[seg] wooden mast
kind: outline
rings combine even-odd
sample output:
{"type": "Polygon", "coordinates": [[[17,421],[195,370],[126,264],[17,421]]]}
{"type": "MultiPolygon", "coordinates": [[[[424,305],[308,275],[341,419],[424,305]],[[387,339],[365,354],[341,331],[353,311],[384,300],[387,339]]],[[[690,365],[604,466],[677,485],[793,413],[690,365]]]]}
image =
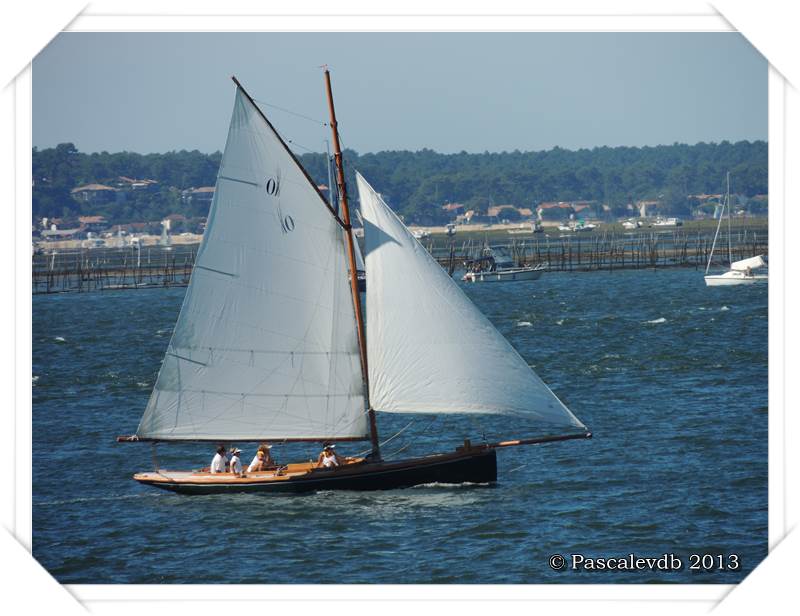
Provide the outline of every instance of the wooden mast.
{"type": "Polygon", "coordinates": [[[325,65],[324,70],[325,81],[330,114],[330,120],[336,169],[340,208],[340,215],[344,225],[349,265],[351,289],[358,335],[365,400],[368,411],[371,443],[374,457],[380,460],[379,442],[375,412],[371,405],[369,394],[369,385],[366,340],[364,325],[362,317],[360,294],[358,288],[357,273],[349,208],[341,150],[335,113],[329,69],[325,65]]]}

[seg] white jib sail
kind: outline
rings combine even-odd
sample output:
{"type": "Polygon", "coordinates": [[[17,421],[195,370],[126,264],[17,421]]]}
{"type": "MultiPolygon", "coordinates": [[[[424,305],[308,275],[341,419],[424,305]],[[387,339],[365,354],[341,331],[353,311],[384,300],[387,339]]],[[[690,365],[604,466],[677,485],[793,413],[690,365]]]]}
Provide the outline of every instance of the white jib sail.
{"type": "Polygon", "coordinates": [[[752,270],[765,266],[766,264],[761,255],[753,257],[731,263],[731,269],[738,271],[746,271],[748,268],[752,270]]]}
{"type": "Polygon", "coordinates": [[[270,125],[264,120],[239,87],[208,222],[180,315],[137,435],[166,440],[254,440],[368,438],[360,361],[342,229],[270,125]]]}
{"type": "Polygon", "coordinates": [[[356,267],[357,271],[365,271],[365,266],[364,261],[355,233],[351,230],[352,235],[353,233],[354,258],[356,263],[356,267]]]}
{"type": "Polygon", "coordinates": [[[367,339],[371,404],[376,411],[428,413],[507,413],[520,415],[553,427],[586,428],[554,394],[438,264],[362,177],[356,174],[365,231],[367,339]]]}

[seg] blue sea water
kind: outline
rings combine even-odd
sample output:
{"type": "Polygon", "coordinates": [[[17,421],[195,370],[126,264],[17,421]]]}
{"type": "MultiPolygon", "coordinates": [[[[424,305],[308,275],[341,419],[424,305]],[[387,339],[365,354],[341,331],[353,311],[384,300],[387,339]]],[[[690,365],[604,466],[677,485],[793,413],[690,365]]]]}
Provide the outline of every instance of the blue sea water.
{"type": "MultiPolygon", "coordinates": [[[[152,387],[185,291],[181,288],[42,296],[33,297],[33,554],[61,583],[735,583],[753,569],[767,554],[767,286],[705,288],[700,272],[690,269],[592,273],[549,273],[533,283],[477,284],[464,290],[594,434],[594,439],[500,450],[496,486],[427,486],[387,492],[324,492],[301,496],[180,496],[137,485],[130,475],[153,467],[149,444],[116,444],[115,436],[134,432],[152,387]],[[552,554],[594,557],[657,556],[670,552],[684,560],[683,570],[673,572],[552,570],[547,561],[552,554]],[[739,570],[690,571],[690,554],[739,555],[739,570]],[[337,562],[335,577],[322,579],[316,572],[321,556],[337,562]]],[[[495,417],[472,418],[387,415],[379,418],[384,439],[413,422],[384,452],[401,456],[449,450],[467,436],[474,441],[534,434],[534,427],[495,417]]],[[[196,468],[209,462],[212,448],[202,444],[161,444],[157,451],[161,468],[196,468]]],[[[317,453],[313,445],[276,446],[279,459],[306,458],[317,453]]],[[[364,445],[341,446],[354,454],[364,445]]]]}

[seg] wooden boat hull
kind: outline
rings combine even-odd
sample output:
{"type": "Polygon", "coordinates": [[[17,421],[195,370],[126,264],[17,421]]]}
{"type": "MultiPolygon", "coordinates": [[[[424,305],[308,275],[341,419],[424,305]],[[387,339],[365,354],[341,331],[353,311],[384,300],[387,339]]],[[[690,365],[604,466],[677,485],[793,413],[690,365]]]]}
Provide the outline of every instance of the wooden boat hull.
{"type": "Polygon", "coordinates": [[[211,475],[207,473],[179,473],[164,471],[137,474],[133,478],[143,484],[183,494],[281,493],[299,493],[326,490],[347,490],[362,491],[396,489],[431,483],[450,484],[476,483],[481,484],[494,483],[497,478],[495,449],[475,448],[448,454],[440,454],[392,462],[366,462],[348,465],[334,469],[314,469],[282,476],[256,477],[235,477],[229,474],[211,475]]]}

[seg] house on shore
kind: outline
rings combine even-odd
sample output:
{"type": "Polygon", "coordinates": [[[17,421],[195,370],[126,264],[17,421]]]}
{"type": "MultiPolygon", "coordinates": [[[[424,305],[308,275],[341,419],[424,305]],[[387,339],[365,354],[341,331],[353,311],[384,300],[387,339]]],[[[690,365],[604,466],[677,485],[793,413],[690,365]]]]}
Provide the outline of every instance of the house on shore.
{"type": "Polygon", "coordinates": [[[108,228],[108,223],[105,217],[97,215],[99,216],[80,216],[79,218],[80,228],[88,232],[99,232],[108,228]]]}
{"type": "Polygon", "coordinates": [[[183,190],[181,194],[181,201],[187,204],[201,204],[210,206],[214,196],[215,190],[215,186],[205,186],[207,187],[192,188],[183,190]]]}
{"type": "Polygon", "coordinates": [[[487,217],[490,219],[499,220],[516,221],[530,219],[533,215],[533,211],[529,208],[519,208],[510,204],[503,204],[505,205],[490,206],[487,210],[487,217]]]}
{"type": "Polygon", "coordinates": [[[567,202],[542,202],[536,209],[537,217],[540,222],[564,222],[570,219],[575,213],[572,204],[567,202]]]}
{"type": "Polygon", "coordinates": [[[101,184],[93,183],[74,188],[70,191],[73,198],[79,202],[94,205],[125,202],[125,192],[114,187],[101,184]]]}

